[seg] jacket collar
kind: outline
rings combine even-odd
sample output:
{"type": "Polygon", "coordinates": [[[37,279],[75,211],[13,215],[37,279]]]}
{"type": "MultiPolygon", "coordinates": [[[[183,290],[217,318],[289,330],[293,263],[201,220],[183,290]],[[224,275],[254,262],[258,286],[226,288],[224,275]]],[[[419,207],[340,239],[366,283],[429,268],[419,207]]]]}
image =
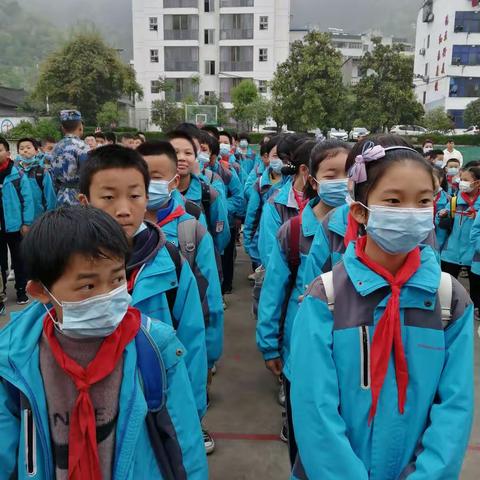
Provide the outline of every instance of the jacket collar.
{"type": "Polygon", "coordinates": [[[317,197],[308,203],[303,211],[302,216],[302,231],[305,237],[309,237],[314,236],[318,228],[320,223],[313,210],[314,207],[319,203],[320,199],[317,197]]]}
{"type": "Polygon", "coordinates": [[[298,205],[295,198],[293,191],[292,177],[288,176],[278,191],[278,193],[275,198],[275,203],[281,204],[293,208],[298,209],[298,205]]]}
{"type": "Polygon", "coordinates": [[[193,174],[192,173],[190,181],[190,185],[185,193],[185,198],[195,202],[200,202],[202,197],[202,192],[201,185],[199,177],[193,174]]]}
{"type": "Polygon", "coordinates": [[[328,215],[328,230],[329,230],[343,237],[345,236],[347,228],[348,217],[349,211],[349,206],[345,204],[344,206],[338,207],[331,211],[328,215]]]}

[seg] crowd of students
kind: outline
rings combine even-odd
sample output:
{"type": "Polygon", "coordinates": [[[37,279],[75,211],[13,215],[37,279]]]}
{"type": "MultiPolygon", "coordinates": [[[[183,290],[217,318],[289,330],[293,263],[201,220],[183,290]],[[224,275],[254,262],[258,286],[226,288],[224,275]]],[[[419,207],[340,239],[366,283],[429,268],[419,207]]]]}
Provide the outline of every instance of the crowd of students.
{"type": "Polygon", "coordinates": [[[60,116],[65,137],[58,143],[25,138],[17,143],[18,156],[12,160],[8,142],[0,139],[1,219],[0,245],[3,287],[7,281],[9,248],[19,305],[34,300],[26,309],[14,315],[0,334],[0,428],[5,445],[0,452],[0,470],[7,478],[130,479],[139,478],[208,479],[206,455],[215,451],[215,439],[202,427],[216,364],[222,357],[224,314],[234,284],[237,247],[242,244],[250,259],[257,344],[267,367],[279,381],[278,400],[285,408],[281,439],[287,442],[293,479],[337,479],[458,478],[473,422],[473,319],[480,311],[480,161],[465,165],[450,142],[444,153],[426,142],[421,153],[400,137],[376,134],[354,145],[291,133],[265,137],[256,153],[247,136],[184,123],[167,134],[167,141],[147,141],[142,134],[117,139],[99,131],[84,138],[80,112],[64,111],[60,116]],[[472,299],[456,277],[467,275],[472,299]]]}

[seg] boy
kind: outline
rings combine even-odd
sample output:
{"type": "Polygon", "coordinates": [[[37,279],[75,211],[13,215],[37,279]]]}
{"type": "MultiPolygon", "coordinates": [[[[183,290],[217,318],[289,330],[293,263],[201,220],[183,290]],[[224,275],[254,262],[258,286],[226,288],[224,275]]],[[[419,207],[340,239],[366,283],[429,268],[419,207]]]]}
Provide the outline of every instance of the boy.
{"type": "Polygon", "coordinates": [[[87,144],[90,150],[95,150],[97,147],[96,137],[93,135],[88,135],[84,137],[84,140],[86,144],[87,144]]]}
{"type": "Polygon", "coordinates": [[[101,132],[95,132],[95,140],[97,145],[97,149],[99,147],[105,146],[103,145],[107,144],[107,140],[105,134],[101,132]]]}
{"type": "Polygon", "coordinates": [[[56,139],[50,136],[46,136],[41,139],[41,144],[40,149],[43,154],[51,154],[56,145],[56,139]]]}
{"type": "Polygon", "coordinates": [[[0,457],[1,478],[78,479],[92,480],[124,478],[166,479],[166,467],[174,469],[174,478],[206,479],[208,474],[195,405],[183,358],[184,349],[170,327],[141,315],[139,311],[128,306],[130,298],[126,288],[125,263],[130,247],[119,225],[105,213],[91,207],[73,206],[46,213],[32,228],[31,234],[26,237],[23,251],[29,274],[28,293],[38,301],[18,315],[0,334],[0,428],[4,441],[0,457]],[[160,355],[148,367],[164,376],[166,396],[152,396],[144,386],[149,374],[142,364],[146,354],[155,351],[160,355]],[[146,401],[153,398],[164,401],[164,407],[156,414],[147,409],[146,401]],[[162,445],[157,442],[161,430],[170,430],[170,437],[162,445]],[[164,463],[160,462],[161,447],[166,447],[169,441],[168,449],[164,463]],[[156,350],[149,348],[141,340],[151,341],[156,350]],[[152,430],[149,426],[153,419],[158,423],[152,430]]]}
{"type": "Polygon", "coordinates": [[[123,146],[127,148],[134,149],[135,147],[134,137],[132,134],[128,133],[124,133],[121,135],[120,144],[123,146]]]}
{"type": "Polygon", "coordinates": [[[221,254],[230,241],[230,231],[228,221],[228,213],[226,204],[222,196],[213,186],[208,184],[201,178],[197,175],[193,174],[194,170],[199,168],[196,160],[197,152],[195,145],[191,137],[186,133],[179,131],[175,131],[168,134],[171,144],[175,150],[177,156],[178,162],[177,172],[180,178],[180,182],[178,188],[181,194],[187,199],[192,201],[202,208],[206,217],[208,229],[212,236],[217,251],[221,254]]]}
{"type": "Polygon", "coordinates": [[[16,159],[18,168],[23,175],[28,179],[33,198],[34,220],[46,211],[55,209],[57,204],[57,199],[51,176],[45,168],[42,157],[39,153],[36,141],[32,138],[21,138],[17,143],[17,150],[19,154],[16,159]]]}
{"type": "Polygon", "coordinates": [[[117,142],[117,138],[115,133],[113,132],[106,132],[105,135],[106,140],[106,144],[110,144],[110,145],[118,143],[117,142]]]}
{"type": "Polygon", "coordinates": [[[17,295],[17,305],[25,305],[29,300],[26,294],[26,285],[27,281],[21,256],[20,247],[23,237],[27,232],[34,219],[33,198],[28,178],[17,169],[10,157],[9,144],[5,139],[0,138],[0,263],[2,272],[3,290],[4,295],[7,282],[8,258],[8,250],[10,250],[12,265],[15,275],[15,287],[17,295]]]}
{"type": "Polygon", "coordinates": [[[142,312],[174,327],[180,340],[187,349],[186,363],[190,377],[200,419],[204,415],[206,408],[206,393],[207,365],[203,314],[196,282],[188,263],[183,260],[175,247],[167,242],[165,236],[155,224],[143,222],[148,200],[148,192],[150,179],[147,164],[137,151],[117,145],[109,145],[92,152],[82,169],[80,180],[81,203],[90,204],[107,212],[121,225],[132,247],[132,253],[127,266],[127,277],[129,290],[132,296],[132,304],[142,312]]]}
{"type": "MultiPolygon", "coordinates": [[[[196,279],[202,303],[206,332],[206,345],[209,374],[209,380],[211,370],[220,357],[223,349],[223,321],[224,317],[220,281],[215,260],[215,251],[212,237],[204,226],[185,210],[185,201],[178,191],[179,177],[177,173],[177,158],[174,150],[169,142],[147,142],[141,145],[137,150],[147,162],[151,179],[149,189],[149,199],[147,208],[146,219],[160,226],[169,241],[178,246],[190,265],[196,279]]],[[[212,437],[204,430],[204,437],[207,453],[213,452],[215,445],[212,437]]]]}

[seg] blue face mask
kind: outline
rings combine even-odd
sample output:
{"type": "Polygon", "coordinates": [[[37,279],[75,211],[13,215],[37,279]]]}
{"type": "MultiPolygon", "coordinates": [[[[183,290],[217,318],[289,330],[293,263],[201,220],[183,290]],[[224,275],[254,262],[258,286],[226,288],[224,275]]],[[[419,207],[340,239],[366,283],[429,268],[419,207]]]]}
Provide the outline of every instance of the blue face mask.
{"type": "Polygon", "coordinates": [[[337,207],[342,205],[346,203],[346,199],[348,192],[348,180],[344,179],[326,180],[318,181],[314,178],[315,181],[318,185],[318,195],[321,200],[327,205],[333,207],[337,207]]]}
{"type": "Polygon", "coordinates": [[[459,172],[459,168],[455,167],[450,167],[452,168],[447,168],[447,174],[451,176],[454,176],[458,174],[459,172]]]}
{"type": "Polygon", "coordinates": [[[128,294],[127,285],[123,285],[106,294],[96,296],[82,301],[74,302],[59,302],[46,288],[46,290],[59,306],[61,306],[63,319],[61,323],[57,321],[49,314],[56,326],[62,333],[71,338],[104,338],[113,333],[126,315],[132,297],[128,294]]]}
{"type": "Polygon", "coordinates": [[[434,214],[433,207],[427,208],[398,208],[373,205],[369,208],[363,205],[370,212],[366,229],[367,233],[381,249],[390,254],[403,254],[411,251],[427,238],[434,227],[433,218],[434,214]]]}
{"type": "Polygon", "coordinates": [[[149,191],[149,198],[147,206],[148,210],[155,210],[165,205],[169,201],[171,197],[171,193],[169,190],[169,185],[175,178],[169,181],[165,180],[151,180],[150,183],[148,193],[149,191]]]}
{"type": "Polygon", "coordinates": [[[242,149],[247,149],[249,145],[248,141],[246,140],[241,140],[239,143],[239,147],[242,149]]]}
{"type": "Polygon", "coordinates": [[[434,163],[435,166],[441,168],[443,167],[443,161],[441,160],[435,160],[434,163]]]}
{"type": "Polygon", "coordinates": [[[280,174],[283,167],[284,167],[284,163],[283,162],[280,158],[277,157],[270,160],[270,168],[274,173],[279,174],[280,174]]]}
{"type": "Polygon", "coordinates": [[[203,171],[205,167],[210,161],[210,157],[208,153],[204,152],[200,152],[197,156],[197,161],[199,164],[201,172],[202,171],[203,171]]]}
{"type": "Polygon", "coordinates": [[[220,144],[220,154],[221,156],[225,156],[230,154],[230,150],[231,148],[229,144],[222,144],[224,143],[220,144]]]}

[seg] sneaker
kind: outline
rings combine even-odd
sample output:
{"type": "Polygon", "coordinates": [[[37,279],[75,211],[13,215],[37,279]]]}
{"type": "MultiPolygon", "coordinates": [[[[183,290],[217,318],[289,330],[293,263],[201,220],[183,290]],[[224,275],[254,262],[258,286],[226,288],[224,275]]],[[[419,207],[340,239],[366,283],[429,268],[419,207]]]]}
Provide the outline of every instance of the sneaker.
{"type": "Polygon", "coordinates": [[[232,287],[228,287],[227,289],[226,287],[223,293],[225,295],[231,295],[232,293],[232,289],[233,291],[232,287]]]}
{"type": "Polygon", "coordinates": [[[14,270],[10,270],[7,280],[7,281],[11,282],[9,281],[14,281],[15,279],[15,275],[14,270]]]}
{"type": "Polygon", "coordinates": [[[210,434],[206,429],[202,429],[204,442],[206,453],[208,455],[214,452],[215,448],[215,442],[213,438],[210,434]]]}
{"type": "Polygon", "coordinates": [[[280,388],[278,394],[278,402],[283,408],[285,405],[285,392],[284,385],[283,382],[280,386],[280,388]]]}
{"type": "Polygon", "coordinates": [[[1,303],[0,306],[0,316],[6,316],[6,307],[5,303],[1,303]]]}
{"type": "Polygon", "coordinates": [[[282,414],[283,419],[283,423],[282,428],[280,434],[280,440],[284,442],[284,443],[288,443],[288,428],[287,424],[286,415],[284,411],[282,414]]]}
{"type": "Polygon", "coordinates": [[[18,292],[17,295],[17,302],[16,300],[17,305],[24,305],[29,303],[29,299],[25,292],[18,292]]]}

